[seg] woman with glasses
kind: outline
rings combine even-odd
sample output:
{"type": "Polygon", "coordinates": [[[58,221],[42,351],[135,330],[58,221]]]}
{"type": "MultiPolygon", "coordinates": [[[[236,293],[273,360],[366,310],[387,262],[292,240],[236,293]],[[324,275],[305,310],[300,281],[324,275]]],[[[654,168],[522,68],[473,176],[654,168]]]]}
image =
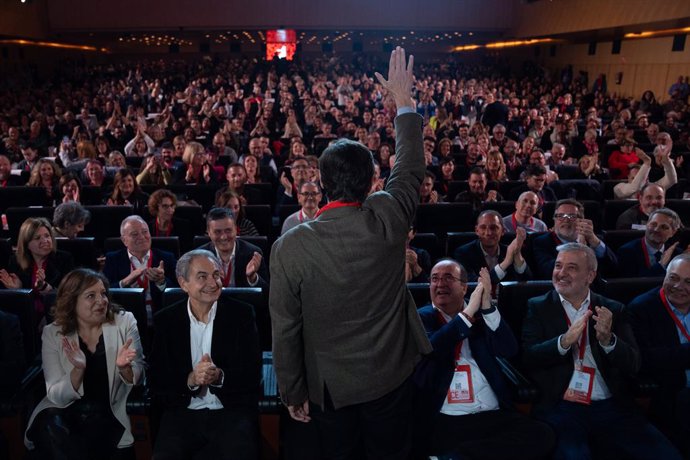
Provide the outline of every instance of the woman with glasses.
{"type": "Polygon", "coordinates": [[[152,218],[148,223],[149,230],[152,237],[165,237],[176,236],[179,238],[181,250],[185,251],[191,247],[193,236],[192,225],[188,220],[179,218],[174,216],[177,205],[177,198],[172,192],[166,189],[159,189],[152,193],[148,200],[148,210],[152,218]]]}

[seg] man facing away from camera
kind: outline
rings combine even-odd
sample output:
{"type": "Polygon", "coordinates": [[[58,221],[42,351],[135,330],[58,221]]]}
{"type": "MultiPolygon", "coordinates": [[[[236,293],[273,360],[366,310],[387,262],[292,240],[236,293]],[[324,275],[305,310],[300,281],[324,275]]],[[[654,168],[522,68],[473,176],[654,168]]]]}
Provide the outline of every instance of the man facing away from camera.
{"type": "Polygon", "coordinates": [[[406,62],[404,50],[398,47],[391,53],[388,80],[376,73],[378,79],[397,104],[396,131],[396,160],[384,190],[367,196],[375,173],[371,152],[361,143],[341,140],[328,147],[320,159],[321,182],[330,202],[320,210],[315,219],[301,225],[284,235],[274,244],[271,256],[271,277],[270,306],[273,330],[274,364],[282,399],[293,419],[316,425],[323,458],[332,459],[356,458],[362,454],[371,459],[405,459],[410,453],[412,397],[411,375],[422,354],[432,351],[413,301],[405,285],[405,242],[412,222],[425,169],[422,140],[422,118],[414,112],[414,102],[411,98],[413,57],[406,62]]]}

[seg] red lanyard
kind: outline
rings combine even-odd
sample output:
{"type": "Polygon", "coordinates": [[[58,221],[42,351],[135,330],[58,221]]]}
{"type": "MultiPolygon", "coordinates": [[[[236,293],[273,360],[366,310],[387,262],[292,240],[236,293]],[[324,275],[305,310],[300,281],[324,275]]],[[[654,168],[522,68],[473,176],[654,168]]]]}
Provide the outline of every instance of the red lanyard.
{"type": "MultiPolygon", "coordinates": [[[[579,360],[583,362],[586,346],[588,333],[588,329],[589,325],[587,324],[582,334],[582,337],[578,343],[579,347],[579,360]]],[[[571,322],[564,308],[564,313],[568,327],[571,327],[571,322]]]]}
{"type": "Polygon", "coordinates": [[[225,273],[223,277],[223,287],[230,287],[230,281],[232,273],[232,269],[233,265],[232,260],[232,256],[229,261],[227,270],[225,273]]]}
{"type": "MultiPolygon", "coordinates": [[[[456,346],[455,351],[455,362],[459,361],[461,353],[461,350],[464,340],[463,338],[456,346]]],[[[448,322],[442,313],[438,310],[436,311],[439,321],[443,324],[441,325],[446,325],[448,322]]]]}
{"type": "MultiPolygon", "coordinates": [[[[144,289],[148,289],[149,284],[149,280],[144,273],[143,275],[138,278],[137,279],[136,283],[137,281],[138,286],[144,289]]],[[[152,266],[152,261],[153,257],[152,254],[152,250],[149,251],[149,256],[147,264],[147,268],[151,268],[152,266]]],[[[132,271],[133,270],[137,269],[136,268],[131,260],[130,262],[132,271]]]]}
{"type": "MultiPolygon", "coordinates": [[[[154,232],[155,230],[154,236],[160,236],[158,217],[155,220],[155,225],[154,232]]],[[[168,228],[168,229],[163,236],[167,237],[171,236],[173,225],[172,227],[172,222],[171,222],[168,228]]]]}
{"type": "Polygon", "coordinates": [[[336,200],[328,203],[318,211],[314,217],[315,219],[319,217],[322,213],[328,210],[333,209],[344,207],[361,207],[361,202],[345,202],[340,200],[336,200]]]}
{"type": "Polygon", "coordinates": [[[673,312],[667,299],[663,287],[660,290],[660,297],[662,302],[668,313],[678,329],[690,343],[690,335],[683,325],[678,317],[673,312]]]}
{"type": "MultiPolygon", "coordinates": [[[[641,240],[641,244],[644,256],[644,261],[647,269],[651,267],[649,253],[647,245],[644,236],[641,240]]],[[[656,256],[655,259],[656,261],[656,256]]]]}
{"type": "Polygon", "coordinates": [[[303,223],[304,221],[304,215],[302,210],[301,208],[298,215],[298,219],[300,223],[303,223]]]}
{"type": "MultiPolygon", "coordinates": [[[[511,217],[512,218],[512,222],[513,228],[515,232],[517,231],[518,225],[516,217],[516,213],[513,213],[511,217]]],[[[534,228],[533,223],[533,217],[530,217],[528,229],[532,229],[534,228]]]]}

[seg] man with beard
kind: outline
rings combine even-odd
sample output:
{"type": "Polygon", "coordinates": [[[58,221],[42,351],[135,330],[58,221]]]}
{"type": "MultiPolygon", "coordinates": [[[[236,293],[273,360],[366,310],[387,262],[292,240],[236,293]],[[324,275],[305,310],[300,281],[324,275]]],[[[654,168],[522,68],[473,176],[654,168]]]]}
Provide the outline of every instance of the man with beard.
{"type": "Polygon", "coordinates": [[[616,229],[625,229],[644,230],[650,214],[655,210],[665,206],[665,192],[663,188],[655,183],[647,183],[638,194],[638,204],[628,209],[619,216],[616,223],[616,229]]]}
{"type": "Polygon", "coordinates": [[[584,218],[584,208],[578,201],[571,199],[565,199],[557,202],[554,217],[554,230],[547,234],[535,238],[533,242],[533,252],[536,265],[535,269],[538,279],[550,279],[557,256],[557,247],[563,243],[577,242],[589,247],[594,251],[600,268],[600,272],[605,274],[615,269],[617,262],[615,255],[594,232],[592,221],[584,218]]]}
{"type": "Polygon", "coordinates": [[[664,276],[668,265],[671,259],[683,251],[678,242],[672,244],[667,247],[666,243],[673,237],[681,226],[681,220],[676,212],[667,208],[659,208],[651,213],[647,223],[644,237],[629,242],[620,247],[617,253],[618,259],[618,275],[622,277],[643,277],[664,276]]]}

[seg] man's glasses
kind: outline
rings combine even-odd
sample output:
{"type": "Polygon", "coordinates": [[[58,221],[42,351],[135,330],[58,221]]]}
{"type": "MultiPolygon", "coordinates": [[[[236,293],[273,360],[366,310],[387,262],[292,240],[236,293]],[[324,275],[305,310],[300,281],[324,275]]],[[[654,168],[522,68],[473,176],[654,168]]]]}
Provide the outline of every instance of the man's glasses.
{"type": "Polygon", "coordinates": [[[460,282],[464,284],[467,282],[466,279],[457,278],[452,275],[448,274],[442,276],[436,275],[432,275],[430,278],[430,282],[433,284],[437,284],[441,282],[442,281],[448,284],[450,284],[456,281],[460,282]]]}
{"type": "Polygon", "coordinates": [[[574,220],[578,218],[579,217],[577,214],[557,213],[554,216],[555,219],[562,220],[574,220]]]}
{"type": "Polygon", "coordinates": [[[305,197],[312,198],[318,197],[318,196],[322,194],[319,192],[301,192],[300,195],[305,197]]]}

